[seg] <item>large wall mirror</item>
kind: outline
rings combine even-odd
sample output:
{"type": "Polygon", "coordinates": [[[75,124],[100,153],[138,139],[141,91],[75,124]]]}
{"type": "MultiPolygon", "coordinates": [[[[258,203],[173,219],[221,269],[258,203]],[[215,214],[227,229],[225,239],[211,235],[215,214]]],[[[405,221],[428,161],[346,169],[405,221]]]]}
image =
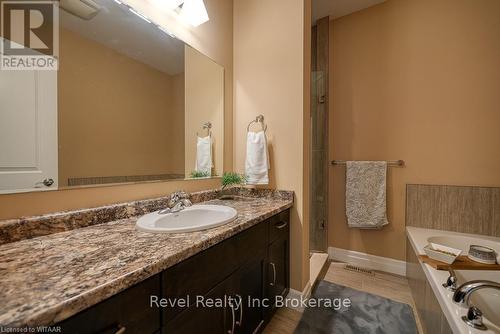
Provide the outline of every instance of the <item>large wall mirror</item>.
{"type": "Polygon", "coordinates": [[[0,129],[0,193],[21,191],[42,190],[132,182],[220,176],[223,169],[224,103],[224,68],[155,24],[145,19],[123,4],[113,0],[93,0],[98,6],[97,14],[90,18],[72,5],[65,8],[63,0],[59,12],[59,71],[0,71],[1,100],[0,129]]]}

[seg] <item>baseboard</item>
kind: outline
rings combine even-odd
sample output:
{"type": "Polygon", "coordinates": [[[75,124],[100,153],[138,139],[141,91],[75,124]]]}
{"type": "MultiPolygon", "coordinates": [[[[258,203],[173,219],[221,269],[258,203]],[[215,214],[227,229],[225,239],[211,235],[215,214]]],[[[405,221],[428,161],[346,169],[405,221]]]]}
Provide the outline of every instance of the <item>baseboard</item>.
{"type": "MultiPolygon", "coordinates": [[[[289,290],[288,296],[287,294],[286,299],[291,300],[295,299],[299,301],[305,299],[309,298],[311,294],[311,284],[309,281],[302,292],[291,288],[289,290]]],[[[304,309],[302,306],[296,307],[293,305],[296,304],[292,302],[290,303],[289,303],[288,307],[294,309],[298,311],[303,311],[304,309]]],[[[298,305],[301,302],[297,302],[298,305]]]]}
{"type": "Polygon", "coordinates": [[[294,299],[298,298],[302,297],[301,296],[306,298],[310,297],[311,291],[311,284],[309,281],[304,288],[303,291],[299,291],[291,288],[290,287],[289,292],[286,298],[294,299]]]}
{"type": "Polygon", "coordinates": [[[303,291],[302,294],[304,298],[309,298],[311,294],[312,286],[310,280],[306,285],[306,286],[303,291]]]}
{"type": "Polygon", "coordinates": [[[357,265],[362,267],[386,272],[403,276],[406,276],[406,263],[407,262],[390,258],[372,255],[355,251],[342,249],[333,247],[328,247],[329,259],[345,262],[351,264],[357,265]]]}

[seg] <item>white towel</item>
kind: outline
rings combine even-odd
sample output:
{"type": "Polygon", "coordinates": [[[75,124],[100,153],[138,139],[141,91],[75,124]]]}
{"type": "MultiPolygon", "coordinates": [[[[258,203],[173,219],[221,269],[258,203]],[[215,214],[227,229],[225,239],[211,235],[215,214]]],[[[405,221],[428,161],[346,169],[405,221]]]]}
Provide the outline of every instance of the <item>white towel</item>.
{"type": "Polygon", "coordinates": [[[212,162],[212,140],[211,136],[203,137],[197,137],[197,150],[196,154],[195,171],[207,173],[211,176],[211,170],[213,165],[212,162]]]}
{"type": "Polygon", "coordinates": [[[384,161],[348,161],[346,165],[346,213],[349,227],[362,228],[379,228],[389,223],[386,214],[386,181],[387,163],[384,161]]]}
{"type": "Polygon", "coordinates": [[[270,167],[266,136],[264,130],[259,132],[247,132],[247,145],[245,169],[245,174],[247,178],[247,184],[258,185],[263,185],[269,183],[268,171],[270,167]]]}

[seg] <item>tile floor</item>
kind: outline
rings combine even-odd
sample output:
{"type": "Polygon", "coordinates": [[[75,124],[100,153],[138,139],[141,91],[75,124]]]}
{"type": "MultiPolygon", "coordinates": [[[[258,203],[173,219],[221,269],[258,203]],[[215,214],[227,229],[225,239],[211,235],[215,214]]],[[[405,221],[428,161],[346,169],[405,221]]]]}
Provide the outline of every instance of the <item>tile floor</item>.
{"type": "MultiPolygon", "coordinates": [[[[331,262],[323,278],[318,278],[331,282],[355,289],[378,295],[387,298],[400,302],[409,304],[412,308],[417,322],[419,333],[423,333],[415,309],[414,303],[409,286],[405,277],[395,275],[383,272],[375,271],[368,273],[354,271],[344,269],[345,263],[331,262]]],[[[288,334],[292,333],[300,320],[302,313],[296,310],[288,308],[283,308],[278,310],[271,321],[264,330],[264,334],[288,334]]]]}

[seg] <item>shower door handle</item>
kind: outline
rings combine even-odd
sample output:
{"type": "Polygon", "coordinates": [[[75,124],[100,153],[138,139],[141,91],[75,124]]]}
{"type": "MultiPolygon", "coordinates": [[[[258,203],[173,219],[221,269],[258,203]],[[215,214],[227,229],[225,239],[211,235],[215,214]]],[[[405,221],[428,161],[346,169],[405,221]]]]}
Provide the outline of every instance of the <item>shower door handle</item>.
{"type": "Polygon", "coordinates": [[[325,229],[325,220],[323,219],[319,221],[319,228],[321,229],[325,229]]]}

